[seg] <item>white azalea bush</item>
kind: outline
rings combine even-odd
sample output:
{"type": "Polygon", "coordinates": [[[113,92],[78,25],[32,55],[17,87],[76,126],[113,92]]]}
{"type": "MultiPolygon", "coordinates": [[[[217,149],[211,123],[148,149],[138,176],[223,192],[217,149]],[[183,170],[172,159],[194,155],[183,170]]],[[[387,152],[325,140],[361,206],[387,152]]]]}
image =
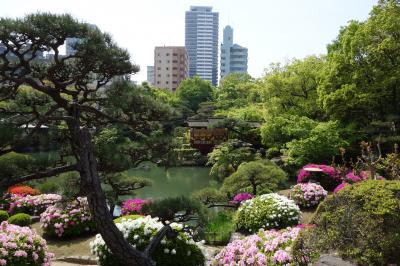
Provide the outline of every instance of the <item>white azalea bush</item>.
{"type": "Polygon", "coordinates": [[[314,183],[299,183],[292,188],[290,192],[290,198],[296,202],[299,206],[306,207],[311,207],[317,205],[323,200],[325,199],[328,193],[327,192],[321,185],[314,183]]]}
{"type": "Polygon", "coordinates": [[[299,207],[295,203],[294,201],[275,193],[261,195],[249,200],[243,201],[236,214],[236,225],[241,230],[252,232],[256,232],[260,229],[273,229],[284,228],[298,224],[300,220],[301,215],[299,207]]]}
{"type": "MultiPolygon", "coordinates": [[[[190,235],[183,231],[182,225],[177,223],[171,223],[170,226],[179,233],[177,238],[171,239],[164,238],[153,254],[152,257],[158,266],[189,266],[204,265],[204,256],[201,251],[193,240],[190,235]]],[[[119,222],[115,224],[123,234],[125,239],[135,248],[144,252],[144,250],[163,225],[157,218],[152,218],[150,215],[132,220],[127,220],[123,219],[119,222]]],[[[120,266],[127,265],[122,261],[118,261],[116,257],[111,252],[106,245],[100,234],[98,234],[90,244],[91,251],[98,259],[99,265],[106,266],[120,266]]]]}

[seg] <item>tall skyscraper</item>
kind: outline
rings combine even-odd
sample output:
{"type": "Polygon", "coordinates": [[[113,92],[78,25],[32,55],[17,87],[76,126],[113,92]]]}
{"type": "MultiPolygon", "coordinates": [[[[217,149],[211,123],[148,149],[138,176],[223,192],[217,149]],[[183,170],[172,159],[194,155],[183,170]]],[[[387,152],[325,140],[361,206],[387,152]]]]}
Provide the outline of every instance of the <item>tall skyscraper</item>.
{"type": "Polygon", "coordinates": [[[147,66],[147,82],[153,85],[154,85],[154,66],[147,66]]]}
{"type": "Polygon", "coordinates": [[[213,85],[217,85],[218,81],[218,40],[219,18],[218,12],[212,12],[212,7],[204,6],[191,6],[190,11],[186,11],[185,18],[185,45],[188,53],[189,61],[189,76],[192,77],[196,75],[205,80],[211,81],[213,85]]]}
{"type": "Polygon", "coordinates": [[[164,46],[162,47],[155,47],[154,54],[154,86],[160,88],[166,88],[172,91],[175,91],[181,81],[188,77],[188,58],[187,53],[185,47],[179,46],[164,46]]]}
{"type": "Polygon", "coordinates": [[[221,65],[220,70],[221,80],[225,76],[232,72],[243,73],[247,73],[248,55],[248,49],[237,44],[233,44],[233,28],[229,25],[224,28],[223,37],[223,42],[221,45],[221,65]]]}

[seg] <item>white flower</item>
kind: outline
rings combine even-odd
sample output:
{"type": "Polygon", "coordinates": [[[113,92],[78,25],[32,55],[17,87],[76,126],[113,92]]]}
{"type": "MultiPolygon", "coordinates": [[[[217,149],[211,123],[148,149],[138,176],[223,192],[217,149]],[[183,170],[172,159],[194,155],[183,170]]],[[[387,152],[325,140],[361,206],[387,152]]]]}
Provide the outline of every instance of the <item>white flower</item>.
{"type": "Polygon", "coordinates": [[[174,255],[176,254],[176,250],[174,249],[172,249],[171,254],[174,255]]]}
{"type": "Polygon", "coordinates": [[[168,248],[165,248],[164,251],[165,254],[168,254],[170,252],[168,248]]]}

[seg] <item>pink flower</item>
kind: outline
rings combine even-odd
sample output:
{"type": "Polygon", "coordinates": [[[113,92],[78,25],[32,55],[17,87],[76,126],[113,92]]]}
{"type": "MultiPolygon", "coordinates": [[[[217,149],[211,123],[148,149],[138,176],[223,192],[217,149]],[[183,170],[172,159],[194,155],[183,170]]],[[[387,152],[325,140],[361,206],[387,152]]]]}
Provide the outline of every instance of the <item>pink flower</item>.
{"type": "Polygon", "coordinates": [[[341,184],[337,186],[334,190],[334,194],[338,193],[338,192],[346,186],[350,184],[345,183],[341,183],[341,184]]]}
{"type": "Polygon", "coordinates": [[[135,214],[142,213],[140,212],[143,206],[144,205],[148,203],[150,201],[139,199],[129,199],[125,201],[124,201],[122,205],[121,212],[122,215],[135,214]]]}

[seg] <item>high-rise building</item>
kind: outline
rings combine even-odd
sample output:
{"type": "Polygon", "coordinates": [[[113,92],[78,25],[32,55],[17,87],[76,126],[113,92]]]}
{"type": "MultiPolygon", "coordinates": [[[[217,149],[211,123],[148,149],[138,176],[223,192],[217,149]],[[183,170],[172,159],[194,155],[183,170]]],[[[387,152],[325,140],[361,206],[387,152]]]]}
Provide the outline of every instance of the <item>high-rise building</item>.
{"type": "Polygon", "coordinates": [[[219,18],[218,12],[212,12],[212,7],[206,6],[191,6],[190,11],[186,11],[185,18],[185,45],[188,53],[189,61],[189,77],[197,76],[196,75],[205,80],[211,81],[213,85],[217,85],[218,79],[218,40],[219,18]]]}
{"type": "Polygon", "coordinates": [[[243,73],[247,73],[248,55],[248,49],[237,44],[233,44],[233,31],[232,27],[228,25],[224,28],[223,35],[223,42],[221,45],[221,65],[220,70],[221,80],[225,76],[232,72],[243,73]]]}
{"type": "Polygon", "coordinates": [[[164,46],[162,47],[155,47],[154,56],[154,86],[161,88],[166,88],[172,91],[175,91],[181,81],[188,77],[188,57],[187,52],[185,47],[179,46],[164,46]]]}
{"type": "Polygon", "coordinates": [[[147,66],[147,82],[153,85],[154,85],[154,66],[147,66]]]}

